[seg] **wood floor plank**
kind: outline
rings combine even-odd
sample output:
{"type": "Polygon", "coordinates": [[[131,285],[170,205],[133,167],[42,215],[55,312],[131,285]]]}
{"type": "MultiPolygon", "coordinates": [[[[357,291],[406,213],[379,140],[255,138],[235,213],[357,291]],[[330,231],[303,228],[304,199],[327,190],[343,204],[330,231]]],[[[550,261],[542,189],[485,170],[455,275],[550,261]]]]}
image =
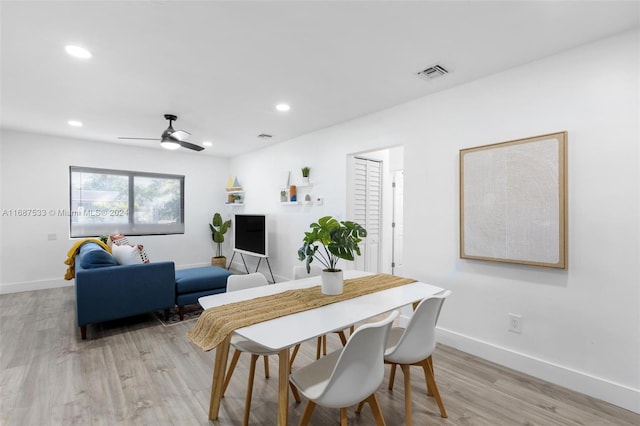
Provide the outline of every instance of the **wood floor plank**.
{"type": "MultiPolygon", "coordinates": [[[[215,351],[203,352],[190,343],[185,335],[196,322],[190,321],[164,327],[153,314],[88,326],[88,340],[82,342],[75,321],[75,292],[73,287],[0,295],[0,424],[8,426],[39,425],[217,425],[221,426],[240,425],[243,417],[249,357],[241,358],[221,405],[218,422],[208,422],[209,399],[215,351]]],[[[559,425],[628,426],[640,424],[640,416],[615,406],[505,368],[439,344],[434,355],[435,375],[449,418],[443,419],[433,398],[427,396],[422,370],[414,366],[411,383],[413,420],[415,425],[559,425]]],[[[272,425],[276,423],[278,357],[270,357],[271,379],[264,379],[261,362],[256,372],[250,421],[254,425],[272,425]]],[[[404,385],[402,373],[397,375],[394,390],[388,392],[389,367],[384,382],[376,394],[388,426],[404,425],[404,385]]],[[[311,426],[339,424],[340,411],[316,406],[310,421],[311,426]]],[[[293,370],[315,360],[316,341],[303,343],[294,364],[293,370]]],[[[371,425],[376,423],[366,404],[361,414],[355,414],[355,406],[347,411],[349,425],[371,425]]],[[[290,425],[298,423],[306,402],[297,405],[290,397],[289,412],[290,425]]],[[[337,336],[329,335],[328,351],[339,349],[341,344],[337,336]]]]}

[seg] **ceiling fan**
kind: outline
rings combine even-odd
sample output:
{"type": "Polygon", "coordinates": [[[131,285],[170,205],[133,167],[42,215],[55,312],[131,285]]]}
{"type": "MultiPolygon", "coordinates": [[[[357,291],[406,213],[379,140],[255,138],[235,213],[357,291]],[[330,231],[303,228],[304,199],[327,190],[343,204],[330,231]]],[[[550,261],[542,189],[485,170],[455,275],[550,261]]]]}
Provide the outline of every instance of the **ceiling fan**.
{"type": "Polygon", "coordinates": [[[204,147],[187,142],[186,140],[190,135],[190,133],[183,130],[174,130],[172,126],[172,122],[177,120],[177,116],[170,114],[164,114],[165,120],[169,120],[169,127],[165,130],[163,132],[160,139],[156,138],[119,137],[117,139],[140,140],[153,140],[160,141],[162,147],[170,150],[174,150],[182,147],[196,151],[200,151],[204,150],[204,147]]]}

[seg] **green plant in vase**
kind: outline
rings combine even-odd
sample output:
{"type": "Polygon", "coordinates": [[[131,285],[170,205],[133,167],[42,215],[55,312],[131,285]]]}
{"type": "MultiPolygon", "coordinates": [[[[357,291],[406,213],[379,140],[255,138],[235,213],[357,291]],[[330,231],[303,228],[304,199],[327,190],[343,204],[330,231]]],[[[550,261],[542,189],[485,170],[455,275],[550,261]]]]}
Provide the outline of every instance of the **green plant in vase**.
{"type": "Polygon", "coordinates": [[[308,183],[309,181],[310,167],[306,166],[305,166],[301,169],[303,180],[308,183]]]}
{"type": "Polygon", "coordinates": [[[223,221],[222,217],[219,213],[215,213],[209,226],[212,234],[212,239],[216,245],[216,255],[212,259],[212,265],[217,266],[226,267],[226,257],[222,253],[222,244],[224,241],[224,236],[226,232],[227,232],[231,225],[231,220],[223,221]]]}
{"type": "Polygon", "coordinates": [[[300,261],[305,261],[307,272],[310,272],[311,263],[315,260],[324,266],[322,274],[322,292],[326,294],[342,294],[343,280],[342,270],[336,267],[340,259],[353,261],[356,255],[360,256],[361,252],[358,244],[368,235],[366,229],[356,222],[348,221],[339,221],[330,216],[325,216],[310,225],[311,231],[305,233],[303,240],[303,246],[298,249],[298,257],[300,261]]]}
{"type": "Polygon", "coordinates": [[[324,266],[324,269],[334,272],[339,270],[336,265],[340,259],[352,261],[355,259],[355,255],[361,254],[358,244],[367,236],[367,231],[362,226],[355,222],[349,221],[344,221],[340,222],[331,216],[325,216],[310,225],[311,231],[305,233],[303,240],[303,245],[298,251],[298,257],[300,261],[305,261],[308,273],[310,270],[310,265],[315,259],[324,266]]]}

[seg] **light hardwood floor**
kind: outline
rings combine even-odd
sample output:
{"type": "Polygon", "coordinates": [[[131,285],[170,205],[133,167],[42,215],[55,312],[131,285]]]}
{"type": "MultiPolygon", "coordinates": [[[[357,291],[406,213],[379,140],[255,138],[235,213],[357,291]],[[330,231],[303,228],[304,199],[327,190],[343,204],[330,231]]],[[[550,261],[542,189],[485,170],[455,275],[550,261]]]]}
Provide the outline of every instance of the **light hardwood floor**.
{"type": "MultiPolygon", "coordinates": [[[[81,341],[75,321],[75,296],[73,287],[0,295],[1,332],[0,337],[0,424],[9,426],[56,425],[240,425],[242,419],[248,367],[248,358],[242,356],[223,402],[218,422],[207,421],[214,352],[205,353],[193,346],[184,335],[195,323],[191,321],[165,327],[151,314],[88,327],[88,340],[81,341]]],[[[640,415],[493,364],[445,346],[438,346],[434,358],[436,377],[449,418],[440,418],[435,400],[426,397],[423,377],[417,368],[412,375],[414,425],[640,425],[640,415]]],[[[277,411],[277,358],[271,361],[271,379],[264,380],[262,367],[257,368],[252,408],[251,424],[274,425],[277,411]]],[[[385,381],[377,393],[387,424],[391,426],[404,424],[403,374],[397,374],[394,392],[387,391],[388,367],[385,381]]],[[[339,411],[317,407],[310,422],[314,425],[339,425],[339,411]]],[[[361,415],[349,409],[349,423],[356,425],[374,425],[370,409],[366,405],[361,415]]],[[[304,343],[295,364],[301,366],[315,358],[315,343],[304,343]]],[[[297,424],[305,404],[290,402],[290,424],[297,424]]],[[[340,347],[338,337],[329,336],[330,350],[340,347]]]]}

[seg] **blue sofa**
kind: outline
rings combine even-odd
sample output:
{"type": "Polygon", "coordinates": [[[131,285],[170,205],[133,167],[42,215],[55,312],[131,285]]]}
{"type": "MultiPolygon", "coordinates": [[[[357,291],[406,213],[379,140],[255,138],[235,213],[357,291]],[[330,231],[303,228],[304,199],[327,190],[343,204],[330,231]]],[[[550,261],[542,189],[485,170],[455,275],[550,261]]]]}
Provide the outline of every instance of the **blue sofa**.
{"type": "Polygon", "coordinates": [[[176,290],[175,275],[175,267],[173,262],[163,262],[129,265],[118,265],[114,257],[97,244],[88,242],[81,246],[75,258],[75,275],[77,322],[81,332],[82,339],[86,339],[86,325],[137,315],[156,310],[163,310],[167,311],[175,305],[176,290]]]}

